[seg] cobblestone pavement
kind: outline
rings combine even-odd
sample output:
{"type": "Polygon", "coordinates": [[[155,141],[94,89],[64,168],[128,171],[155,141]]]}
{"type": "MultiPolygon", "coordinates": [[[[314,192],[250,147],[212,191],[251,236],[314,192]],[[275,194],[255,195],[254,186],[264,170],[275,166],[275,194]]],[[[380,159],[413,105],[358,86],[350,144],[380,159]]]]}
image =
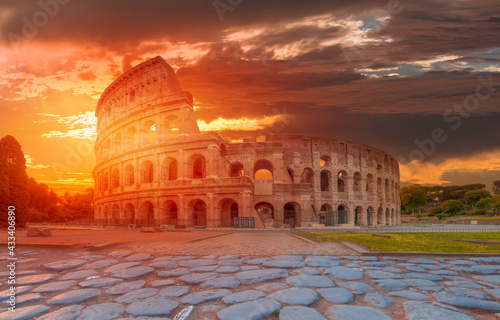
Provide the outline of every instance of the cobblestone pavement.
{"type": "Polygon", "coordinates": [[[343,319],[424,319],[429,320],[466,319],[493,319],[500,316],[500,257],[462,258],[452,257],[421,258],[409,257],[404,258],[344,255],[342,249],[316,246],[282,233],[271,234],[241,233],[188,243],[177,243],[196,254],[179,253],[171,247],[154,242],[90,251],[79,248],[24,247],[18,250],[15,271],[16,296],[11,295],[7,255],[0,255],[0,319],[33,319],[44,320],[85,319],[173,319],[186,307],[195,306],[187,320],[284,319],[290,320],[343,319]],[[15,301],[15,313],[8,310],[10,301],[15,301]],[[145,247],[161,251],[153,253],[145,247]],[[228,249],[241,253],[229,254],[228,249]],[[330,250],[339,250],[336,256],[330,250]]]}
{"type": "Polygon", "coordinates": [[[267,231],[261,231],[251,232],[239,231],[239,232],[215,234],[215,238],[210,232],[206,232],[206,237],[213,237],[208,239],[189,242],[189,240],[181,243],[173,243],[165,241],[142,241],[133,243],[123,244],[120,248],[126,248],[138,252],[146,252],[158,254],[172,254],[189,253],[201,255],[259,255],[267,256],[271,255],[301,253],[341,255],[351,255],[356,254],[356,252],[340,243],[313,243],[309,241],[305,241],[300,238],[292,236],[285,232],[267,231]]]}

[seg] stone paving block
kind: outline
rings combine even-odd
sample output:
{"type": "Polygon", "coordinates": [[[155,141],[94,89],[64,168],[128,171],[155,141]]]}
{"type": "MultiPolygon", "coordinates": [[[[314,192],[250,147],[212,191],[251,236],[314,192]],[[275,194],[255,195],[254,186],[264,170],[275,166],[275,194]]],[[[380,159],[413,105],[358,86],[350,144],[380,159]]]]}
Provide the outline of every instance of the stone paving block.
{"type": "Polygon", "coordinates": [[[186,294],[190,291],[190,287],[188,286],[172,286],[161,290],[159,293],[160,296],[167,298],[177,298],[186,294]]]}
{"type": "Polygon", "coordinates": [[[178,256],[171,258],[172,261],[176,261],[191,260],[196,259],[196,256],[194,255],[181,255],[183,256],[178,256]]]}
{"type": "Polygon", "coordinates": [[[134,316],[167,316],[174,310],[178,307],[179,303],[170,299],[162,297],[151,297],[138,301],[134,302],[127,307],[126,310],[128,313],[134,316]]]}
{"type": "Polygon", "coordinates": [[[225,260],[240,259],[240,256],[236,255],[224,255],[226,256],[222,256],[218,259],[221,260],[225,260]]]}
{"type": "Polygon", "coordinates": [[[97,289],[75,289],[77,290],[68,291],[58,295],[47,301],[48,304],[58,305],[73,304],[81,302],[98,296],[101,294],[101,290],[97,289]]]}
{"type": "Polygon", "coordinates": [[[353,269],[345,267],[339,266],[337,267],[331,267],[325,270],[324,274],[332,275],[335,279],[344,280],[359,280],[363,278],[363,272],[353,269]]]}
{"type": "Polygon", "coordinates": [[[45,282],[56,278],[60,276],[56,274],[38,274],[36,275],[32,275],[20,277],[16,279],[16,284],[19,285],[24,285],[37,284],[45,282]]]}
{"type": "Polygon", "coordinates": [[[186,275],[190,273],[189,269],[185,268],[176,268],[178,269],[164,270],[158,272],[158,276],[163,277],[173,277],[186,275]]]}
{"type": "Polygon", "coordinates": [[[268,284],[264,284],[257,287],[255,288],[258,290],[269,292],[273,292],[287,288],[289,288],[289,286],[287,284],[283,283],[266,283],[268,284]]]}
{"type": "Polygon", "coordinates": [[[111,276],[114,277],[122,278],[127,279],[132,279],[151,273],[155,271],[155,269],[151,267],[143,266],[136,266],[138,267],[134,267],[123,269],[121,269],[112,273],[111,276]]]}
{"type": "Polygon", "coordinates": [[[318,294],[314,290],[306,288],[291,288],[278,291],[267,297],[291,305],[309,305],[317,300],[318,300],[318,294]]]}
{"type": "Polygon", "coordinates": [[[207,281],[212,279],[218,277],[218,273],[199,273],[195,274],[188,274],[180,277],[180,280],[190,284],[195,284],[207,281]]]}
{"type": "Polygon", "coordinates": [[[109,278],[92,278],[94,279],[89,279],[79,283],[78,285],[81,287],[86,288],[93,288],[104,287],[114,285],[123,282],[123,279],[109,278]]]}
{"type": "Polygon", "coordinates": [[[496,288],[498,289],[485,289],[485,291],[489,293],[489,294],[493,296],[497,299],[500,299],[500,288],[496,288]]]}
{"type": "Polygon", "coordinates": [[[497,285],[500,285],[500,275],[489,275],[485,276],[474,276],[475,279],[487,282],[493,283],[497,285]]]}
{"type": "Polygon", "coordinates": [[[186,304],[194,305],[208,301],[215,300],[219,299],[232,293],[230,290],[222,289],[218,290],[208,290],[202,291],[195,293],[186,296],[180,300],[181,303],[186,304]]]}
{"type": "Polygon", "coordinates": [[[470,258],[470,260],[472,260],[478,263],[496,265],[500,265],[500,257],[477,257],[473,258],[470,258]]]}
{"type": "Polygon", "coordinates": [[[240,268],[236,266],[223,266],[216,269],[215,268],[215,272],[220,273],[234,273],[240,270],[240,268]]]}
{"type": "Polygon", "coordinates": [[[322,273],[319,270],[311,267],[303,267],[305,268],[301,268],[295,271],[303,275],[319,275],[322,273]]]}
{"type": "Polygon", "coordinates": [[[311,267],[331,267],[338,266],[342,263],[339,261],[333,260],[326,257],[307,257],[305,261],[306,264],[311,267]]]}
{"type": "Polygon", "coordinates": [[[243,259],[231,259],[227,260],[222,260],[217,263],[221,266],[238,266],[243,264],[243,259]]]}
{"type": "Polygon", "coordinates": [[[382,271],[374,270],[370,270],[366,271],[366,274],[373,279],[403,279],[403,276],[399,274],[391,273],[382,271]]]}
{"type": "Polygon", "coordinates": [[[255,300],[262,297],[267,296],[264,292],[256,290],[247,290],[236,293],[230,294],[226,296],[225,296],[221,299],[226,303],[230,305],[245,302],[252,300],[255,300]]]}
{"type": "Polygon", "coordinates": [[[392,267],[385,267],[381,269],[383,271],[393,273],[397,273],[401,274],[404,273],[408,273],[408,271],[403,269],[392,267]]]}
{"type": "Polygon", "coordinates": [[[271,257],[272,259],[277,260],[281,260],[298,261],[302,261],[304,258],[300,255],[278,255],[280,256],[275,256],[271,257]]]}
{"type": "Polygon", "coordinates": [[[291,286],[302,287],[318,287],[316,288],[325,287],[334,287],[335,285],[331,279],[325,276],[306,275],[302,275],[300,276],[290,276],[286,279],[287,283],[291,285],[291,286]]]}
{"type": "MultiPolygon", "coordinates": [[[[39,293],[26,293],[28,294],[16,295],[16,306],[24,303],[37,301],[43,299],[43,296],[39,293]]],[[[9,305],[9,300],[5,300],[7,301],[3,301],[2,304],[7,305],[9,305]]]]}
{"type": "Polygon", "coordinates": [[[231,289],[237,288],[240,284],[236,277],[221,277],[217,278],[214,278],[202,283],[199,287],[203,289],[212,288],[233,288],[231,289]]]}
{"type": "MultiPolygon", "coordinates": [[[[28,286],[17,286],[15,291],[17,296],[18,295],[24,293],[32,289],[34,287],[32,286],[26,285],[28,286]]],[[[10,298],[10,288],[0,292],[0,301],[2,301],[10,298]]]]}
{"type": "Polygon", "coordinates": [[[379,261],[378,257],[374,256],[362,256],[361,255],[360,260],[367,261],[379,261]]]}
{"type": "Polygon", "coordinates": [[[71,305],[73,306],[68,306],[60,309],[56,311],[46,314],[40,317],[36,318],[38,320],[72,320],[79,316],[84,307],[80,305],[71,305]]]}
{"type": "Polygon", "coordinates": [[[47,306],[43,305],[34,305],[36,306],[32,306],[20,308],[16,308],[14,313],[10,311],[5,311],[1,313],[0,314],[0,320],[17,320],[32,319],[36,316],[40,314],[44,313],[50,310],[51,309],[47,306]]]}
{"type": "Polygon", "coordinates": [[[109,255],[116,258],[121,258],[126,257],[132,254],[132,252],[130,251],[120,250],[122,251],[114,251],[108,254],[109,255]]]}
{"type": "Polygon", "coordinates": [[[73,259],[69,260],[64,260],[50,263],[42,265],[45,267],[52,270],[60,271],[73,268],[79,267],[83,265],[88,262],[86,260],[78,259],[73,259]]]}
{"type": "Polygon", "coordinates": [[[392,318],[387,315],[383,312],[370,307],[357,306],[345,305],[334,305],[328,309],[325,315],[331,319],[346,320],[352,319],[361,320],[392,320],[392,318]]]}
{"type": "Polygon", "coordinates": [[[270,299],[259,299],[255,300],[246,302],[233,305],[227,308],[220,310],[217,314],[220,320],[256,320],[264,318],[270,316],[276,310],[281,308],[281,304],[274,300],[270,299]]]}
{"type": "Polygon", "coordinates": [[[78,280],[94,276],[98,275],[98,272],[94,270],[83,270],[79,271],[71,272],[61,276],[59,280],[78,280]]]}
{"type": "Polygon", "coordinates": [[[449,293],[444,291],[442,292],[433,293],[434,297],[440,302],[448,304],[455,306],[468,308],[473,309],[480,309],[492,311],[500,311],[500,303],[491,301],[486,301],[484,300],[471,298],[449,293]]]}
{"type": "Polygon", "coordinates": [[[413,291],[407,290],[404,290],[400,291],[392,291],[388,293],[392,296],[396,296],[406,298],[412,300],[430,300],[430,297],[424,294],[413,291]]]}
{"type": "MultiPolygon", "coordinates": [[[[472,281],[447,281],[444,283],[446,286],[453,287],[459,287],[477,289],[486,289],[486,287],[482,285],[476,283],[472,281]]],[[[471,279],[466,279],[469,280],[471,279]]]]}
{"type": "Polygon", "coordinates": [[[269,269],[250,271],[246,271],[238,272],[236,275],[239,281],[244,284],[252,284],[270,280],[278,279],[283,278],[288,276],[288,271],[284,269],[276,269],[269,269]]]}
{"type": "Polygon", "coordinates": [[[361,282],[357,282],[353,281],[354,282],[339,282],[337,286],[347,288],[355,294],[363,294],[372,291],[373,289],[374,288],[369,285],[361,282]]]}
{"type": "Polygon", "coordinates": [[[191,267],[191,272],[212,272],[219,268],[219,266],[217,265],[210,265],[208,266],[203,266],[192,268],[191,267]]]}
{"type": "Polygon", "coordinates": [[[449,270],[435,270],[430,272],[433,274],[434,274],[446,276],[457,276],[458,274],[457,272],[449,270]]]}
{"type": "Polygon", "coordinates": [[[449,268],[452,270],[461,273],[467,273],[483,275],[489,275],[494,274],[497,272],[497,268],[493,266],[487,265],[481,265],[477,266],[465,267],[458,266],[460,267],[455,267],[449,268]]]}
{"type": "Polygon", "coordinates": [[[261,269],[257,266],[242,266],[240,267],[241,271],[245,271],[256,270],[261,269]]]}
{"type": "Polygon", "coordinates": [[[255,265],[262,264],[267,261],[272,260],[271,258],[255,258],[257,259],[252,259],[244,261],[245,264],[255,265]]]}
{"type": "Polygon", "coordinates": [[[485,293],[477,290],[467,288],[459,287],[449,287],[445,289],[450,292],[455,294],[472,298],[480,299],[485,300],[490,300],[489,296],[485,293]]]}
{"type": "Polygon", "coordinates": [[[394,300],[392,298],[376,293],[368,293],[364,298],[364,300],[374,306],[381,308],[385,308],[389,306],[394,300]]]}
{"type": "Polygon", "coordinates": [[[98,304],[91,305],[84,309],[80,316],[76,320],[93,320],[97,319],[102,320],[111,320],[124,313],[124,308],[121,304],[117,303],[104,303],[98,304]]]}
{"type": "Polygon", "coordinates": [[[391,279],[385,279],[383,280],[375,280],[377,281],[374,281],[378,283],[377,288],[382,289],[388,291],[395,291],[404,290],[408,288],[408,284],[405,282],[399,280],[391,279]]]}
{"type": "Polygon", "coordinates": [[[115,295],[127,293],[141,288],[146,284],[146,281],[142,280],[136,280],[138,281],[129,282],[125,282],[115,285],[112,287],[106,290],[106,293],[115,295]]]}
{"type": "Polygon", "coordinates": [[[455,265],[463,265],[470,266],[477,265],[477,263],[473,261],[465,260],[448,260],[447,263],[455,265]]]}
{"type": "Polygon", "coordinates": [[[186,267],[190,268],[197,267],[213,265],[217,265],[217,261],[212,259],[194,259],[192,260],[187,260],[179,261],[178,263],[180,267],[186,267]]]}
{"type": "Polygon", "coordinates": [[[162,260],[158,260],[160,261],[155,261],[148,265],[151,266],[149,267],[164,269],[174,269],[178,267],[178,263],[176,261],[162,260]]]}
{"type": "Polygon", "coordinates": [[[344,288],[328,288],[324,289],[317,289],[317,290],[321,295],[324,298],[328,301],[332,303],[339,304],[346,304],[351,302],[354,298],[354,294],[350,291],[344,288]]]}
{"type": "Polygon", "coordinates": [[[415,272],[411,272],[403,275],[406,278],[423,279],[433,281],[442,281],[446,279],[443,276],[429,273],[421,273],[415,272]]]}
{"type": "Polygon", "coordinates": [[[421,264],[437,264],[438,262],[434,260],[423,258],[418,258],[408,261],[408,263],[421,264]]]}
{"type": "Polygon", "coordinates": [[[105,259],[97,261],[83,266],[83,269],[98,269],[111,266],[119,263],[119,261],[115,259],[105,259]]]}
{"type": "Polygon", "coordinates": [[[154,296],[158,293],[158,289],[152,288],[142,288],[130,292],[119,297],[114,300],[115,302],[120,303],[124,303],[129,304],[135,302],[135,301],[147,298],[154,296]]]}
{"type": "Polygon", "coordinates": [[[126,257],[125,260],[132,262],[137,262],[142,261],[149,260],[153,258],[151,254],[147,253],[135,253],[137,254],[133,254],[126,257]]]}
{"type": "Polygon", "coordinates": [[[152,281],[151,285],[154,287],[166,286],[173,285],[174,283],[174,281],[170,279],[165,279],[167,280],[156,280],[152,281]]]}
{"type": "Polygon", "coordinates": [[[263,263],[263,266],[267,267],[280,268],[300,268],[305,267],[305,263],[301,261],[289,260],[271,260],[263,263]]]}
{"type": "Polygon", "coordinates": [[[403,307],[405,311],[407,320],[473,320],[477,319],[470,316],[455,308],[450,307],[427,302],[415,301],[407,301],[403,303],[403,307]]]}
{"type": "Polygon", "coordinates": [[[285,320],[327,320],[324,316],[319,313],[319,312],[312,308],[300,306],[287,306],[280,310],[279,318],[285,320]]]}
{"type": "Polygon", "coordinates": [[[104,273],[112,273],[120,270],[137,266],[138,266],[142,264],[139,262],[124,262],[126,263],[121,263],[111,266],[104,270],[104,273]]]}

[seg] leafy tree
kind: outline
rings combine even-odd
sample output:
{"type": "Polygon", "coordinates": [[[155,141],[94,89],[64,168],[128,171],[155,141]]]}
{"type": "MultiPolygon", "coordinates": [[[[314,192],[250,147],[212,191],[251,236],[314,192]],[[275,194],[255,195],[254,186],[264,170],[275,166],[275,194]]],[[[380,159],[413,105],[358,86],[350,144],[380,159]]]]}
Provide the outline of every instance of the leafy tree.
{"type": "Polygon", "coordinates": [[[401,202],[402,207],[406,210],[410,210],[413,212],[419,207],[427,204],[427,196],[424,188],[418,184],[414,184],[414,185],[401,188],[400,192],[401,202]]]}
{"type": "Polygon", "coordinates": [[[476,206],[477,202],[482,199],[485,198],[491,197],[491,193],[489,191],[483,190],[471,190],[473,191],[469,191],[464,194],[464,200],[466,204],[472,206],[476,206]]]}
{"type": "Polygon", "coordinates": [[[476,204],[476,207],[479,208],[484,209],[491,206],[494,202],[493,198],[491,197],[486,197],[488,198],[483,198],[479,200],[476,204]]]}
{"type": "MultiPolygon", "coordinates": [[[[28,177],[26,171],[26,161],[20,145],[18,141],[13,136],[7,135],[0,140],[0,148],[1,158],[5,157],[7,165],[5,169],[7,173],[9,181],[9,188],[8,201],[7,205],[15,206],[16,210],[16,222],[18,226],[24,226],[28,215],[29,204],[28,177]]],[[[7,214],[7,210],[2,210],[3,214],[7,214]]]]}
{"type": "Polygon", "coordinates": [[[465,206],[464,205],[461,201],[457,200],[447,200],[442,203],[441,208],[442,208],[444,213],[448,215],[455,215],[464,210],[465,210],[465,206]]]}
{"type": "Polygon", "coordinates": [[[462,195],[459,191],[453,195],[451,194],[455,191],[468,190],[466,191],[473,190],[480,190],[485,188],[485,184],[469,184],[471,185],[455,186],[451,186],[443,187],[443,201],[451,199],[458,199],[462,198],[463,193],[462,195]]]}
{"type": "Polygon", "coordinates": [[[428,212],[428,216],[436,216],[442,213],[442,211],[441,207],[435,207],[431,208],[428,212]]]}
{"type": "Polygon", "coordinates": [[[500,194],[500,180],[496,180],[498,181],[493,181],[493,190],[494,194],[500,194]]]}

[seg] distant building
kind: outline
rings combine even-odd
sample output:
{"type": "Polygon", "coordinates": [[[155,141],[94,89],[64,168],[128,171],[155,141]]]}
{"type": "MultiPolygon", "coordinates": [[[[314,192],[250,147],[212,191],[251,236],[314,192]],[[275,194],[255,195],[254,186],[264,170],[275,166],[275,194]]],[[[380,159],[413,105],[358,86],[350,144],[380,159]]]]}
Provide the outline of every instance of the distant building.
{"type": "Polygon", "coordinates": [[[193,98],[189,92],[183,91],[172,68],[159,56],[126,71],[104,91],[97,105],[98,135],[95,145],[97,164],[93,172],[95,183],[95,219],[97,224],[176,225],[218,227],[233,227],[234,217],[255,217],[255,227],[310,226],[317,224],[336,225],[395,225],[400,223],[399,168],[397,160],[387,153],[367,145],[343,140],[295,135],[271,134],[262,143],[251,137],[240,143],[229,143],[218,132],[201,132],[193,115],[193,98]]]}

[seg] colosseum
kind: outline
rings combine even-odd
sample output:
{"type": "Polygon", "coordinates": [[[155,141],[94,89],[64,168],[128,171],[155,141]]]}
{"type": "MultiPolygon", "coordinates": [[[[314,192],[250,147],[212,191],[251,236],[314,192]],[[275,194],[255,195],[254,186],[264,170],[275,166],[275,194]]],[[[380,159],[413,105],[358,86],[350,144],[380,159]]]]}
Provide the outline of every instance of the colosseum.
{"type": "Polygon", "coordinates": [[[397,160],[386,152],[367,145],[338,139],[269,133],[262,140],[253,137],[230,143],[217,132],[200,132],[193,111],[193,97],[189,92],[183,91],[171,66],[162,57],[156,57],[129,70],[114,81],[102,94],[96,108],[98,136],[95,143],[96,166],[93,172],[95,183],[95,223],[102,224],[190,228],[249,227],[262,228],[338,226],[347,227],[375,225],[395,225],[400,223],[399,168],[397,160]]]}

